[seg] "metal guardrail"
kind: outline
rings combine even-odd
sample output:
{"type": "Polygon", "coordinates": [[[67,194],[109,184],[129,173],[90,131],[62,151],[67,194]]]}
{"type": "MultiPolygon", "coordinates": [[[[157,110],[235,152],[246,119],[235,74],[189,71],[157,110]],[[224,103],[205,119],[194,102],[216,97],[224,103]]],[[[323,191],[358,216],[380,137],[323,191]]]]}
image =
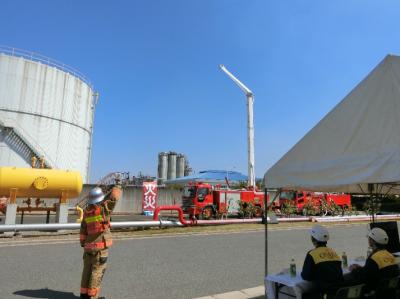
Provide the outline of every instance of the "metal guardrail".
{"type": "MultiPolygon", "coordinates": [[[[69,230],[78,230],[80,227],[80,223],[54,223],[52,224],[24,224],[4,225],[0,225],[0,232],[34,231],[46,231],[69,230]]],[[[188,224],[184,224],[177,220],[160,220],[156,221],[154,220],[152,221],[140,221],[118,222],[111,222],[111,228],[114,229],[123,228],[146,227],[179,227],[188,226],[188,224]]],[[[256,223],[261,223],[263,219],[257,218],[259,219],[239,219],[217,220],[198,220],[194,225],[220,225],[233,224],[256,223]]]]}
{"type": "MultiPolygon", "coordinates": [[[[0,232],[30,231],[46,231],[69,230],[75,230],[80,228],[80,223],[55,223],[53,224],[24,224],[4,225],[0,225],[0,232]]],[[[178,227],[183,226],[179,221],[161,220],[157,221],[141,221],[119,222],[111,222],[111,229],[120,228],[145,227],[170,227],[174,226],[178,227]]]]}
{"type": "Polygon", "coordinates": [[[38,53],[28,51],[21,49],[16,48],[2,45],[0,45],[0,52],[8,55],[16,57],[21,57],[33,61],[39,62],[49,66],[53,67],[77,77],[93,89],[93,86],[89,79],[82,73],[76,69],[70,66],[58,61],[45,56],[38,53]]]}

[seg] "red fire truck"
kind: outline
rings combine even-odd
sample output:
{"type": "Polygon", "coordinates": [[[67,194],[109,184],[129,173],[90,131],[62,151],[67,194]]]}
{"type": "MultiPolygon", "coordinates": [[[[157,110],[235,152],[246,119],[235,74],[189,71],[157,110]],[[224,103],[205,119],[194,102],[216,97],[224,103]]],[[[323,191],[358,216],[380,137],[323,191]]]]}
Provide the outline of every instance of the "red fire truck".
{"type": "Polygon", "coordinates": [[[349,208],[351,205],[351,197],[349,194],[335,193],[312,192],[306,191],[282,191],[279,196],[279,201],[274,204],[273,209],[280,210],[285,203],[290,204],[296,208],[298,213],[302,213],[306,205],[310,205],[314,208],[320,211],[321,214],[325,214],[328,212],[323,209],[323,204],[330,205],[335,204],[343,209],[349,208]]]}
{"type": "Polygon", "coordinates": [[[264,192],[260,192],[251,190],[240,190],[222,189],[213,186],[207,183],[195,182],[197,183],[190,183],[183,189],[182,208],[184,212],[189,214],[190,217],[195,216],[196,218],[209,219],[214,216],[218,215],[238,215],[240,211],[240,205],[245,206],[251,204],[254,208],[254,217],[261,217],[263,213],[264,203],[264,192]]]}

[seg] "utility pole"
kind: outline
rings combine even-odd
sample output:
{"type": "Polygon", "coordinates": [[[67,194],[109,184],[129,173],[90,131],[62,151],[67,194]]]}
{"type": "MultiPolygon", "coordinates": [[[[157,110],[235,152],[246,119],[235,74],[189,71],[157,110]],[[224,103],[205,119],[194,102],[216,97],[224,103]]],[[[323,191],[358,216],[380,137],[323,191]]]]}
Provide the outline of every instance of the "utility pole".
{"type": "Polygon", "coordinates": [[[248,187],[252,187],[256,191],[255,180],[255,173],[254,166],[255,162],[254,155],[254,130],[253,111],[253,107],[254,97],[252,91],[248,88],[231,73],[227,70],[225,66],[221,64],[220,66],[221,70],[225,72],[244,92],[246,96],[247,100],[247,112],[248,116],[247,120],[248,140],[248,187]]]}

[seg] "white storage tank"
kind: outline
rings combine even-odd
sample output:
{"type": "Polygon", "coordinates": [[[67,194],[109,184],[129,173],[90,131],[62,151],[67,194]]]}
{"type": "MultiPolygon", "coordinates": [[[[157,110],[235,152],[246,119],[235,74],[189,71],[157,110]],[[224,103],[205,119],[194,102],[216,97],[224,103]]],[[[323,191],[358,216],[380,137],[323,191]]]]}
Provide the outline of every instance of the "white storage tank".
{"type": "Polygon", "coordinates": [[[185,156],[182,154],[178,154],[177,157],[176,175],[176,178],[179,178],[184,176],[185,168],[185,156]]]}
{"type": "Polygon", "coordinates": [[[60,63],[37,54],[5,47],[0,47],[0,166],[30,167],[32,156],[45,158],[47,167],[80,171],[84,182],[88,181],[89,173],[93,120],[95,104],[93,88],[87,79],[77,71],[60,63]]]}
{"type": "Polygon", "coordinates": [[[168,153],[166,152],[160,152],[158,156],[158,179],[160,183],[161,183],[167,179],[168,161],[168,153]]]}
{"type": "Polygon", "coordinates": [[[167,178],[168,180],[175,179],[176,177],[176,168],[177,154],[174,152],[169,152],[168,157],[168,167],[167,178]]]}

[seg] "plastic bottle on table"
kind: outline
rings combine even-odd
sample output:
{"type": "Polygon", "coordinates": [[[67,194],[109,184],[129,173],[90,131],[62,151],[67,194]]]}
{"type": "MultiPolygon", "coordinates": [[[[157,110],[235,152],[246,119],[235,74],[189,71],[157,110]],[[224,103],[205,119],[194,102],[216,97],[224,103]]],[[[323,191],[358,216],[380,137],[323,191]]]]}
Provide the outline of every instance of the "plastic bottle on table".
{"type": "Polygon", "coordinates": [[[347,268],[348,266],[348,261],[347,256],[345,252],[343,252],[342,255],[342,264],[344,268],[347,268]]]}
{"type": "Polygon", "coordinates": [[[296,265],[294,260],[292,257],[290,265],[290,275],[291,277],[295,277],[296,275],[296,265]]]}

